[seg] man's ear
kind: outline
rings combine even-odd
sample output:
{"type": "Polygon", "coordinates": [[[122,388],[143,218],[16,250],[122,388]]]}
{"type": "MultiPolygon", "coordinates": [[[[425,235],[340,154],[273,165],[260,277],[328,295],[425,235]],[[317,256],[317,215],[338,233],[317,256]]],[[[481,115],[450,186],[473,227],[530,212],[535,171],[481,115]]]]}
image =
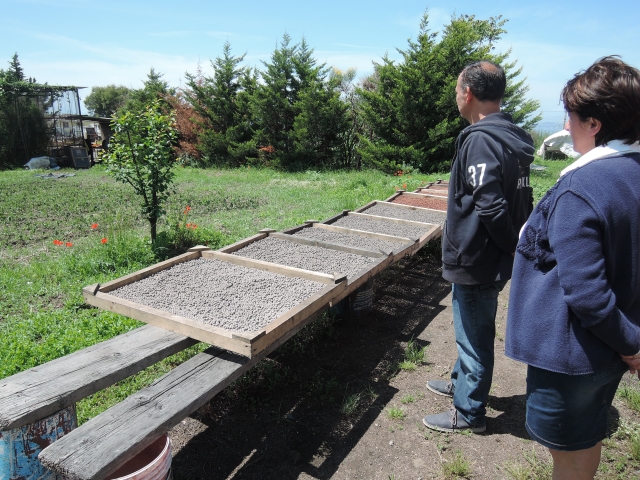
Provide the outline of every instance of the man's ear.
{"type": "Polygon", "coordinates": [[[467,86],[464,91],[464,95],[465,103],[469,104],[472,98],[473,98],[473,94],[469,86],[467,86]]]}

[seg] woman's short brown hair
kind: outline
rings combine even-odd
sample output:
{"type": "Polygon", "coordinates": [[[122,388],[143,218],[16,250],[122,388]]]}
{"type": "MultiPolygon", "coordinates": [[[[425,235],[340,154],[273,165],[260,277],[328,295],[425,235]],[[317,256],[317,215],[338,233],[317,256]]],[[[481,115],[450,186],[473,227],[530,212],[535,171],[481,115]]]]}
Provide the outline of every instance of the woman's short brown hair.
{"type": "Polygon", "coordinates": [[[640,71],[628,65],[615,56],[607,56],[598,60],[585,71],[578,74],[566,84],[561,93],[561,99],[567,111],[575,113],[584,121],[591,117],[600,121],[602,126],[595,138],[597,147],[616,139],[621,140],[628,144],[640,141],[640,71]]]}

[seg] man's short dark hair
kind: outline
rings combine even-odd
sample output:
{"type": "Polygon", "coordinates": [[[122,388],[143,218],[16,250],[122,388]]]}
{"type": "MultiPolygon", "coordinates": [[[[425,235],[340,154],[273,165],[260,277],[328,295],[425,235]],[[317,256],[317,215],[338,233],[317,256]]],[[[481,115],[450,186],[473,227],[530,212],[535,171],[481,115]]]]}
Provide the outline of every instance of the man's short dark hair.
{"type": "Polygon", "coordinates": [[[461,71],[461,85],[463,90],[469,87],[472,94],[480,101],[499,101],[503,98],[506,86],[506,77],[502,67],[491,62],[486,60],[470,63],[461,71]]]}
{"type": "Polygon", "coordinates": [[[628,65],[615,56],[607,56],[598,60],[585,71],[577,74],[566,85],[561,92],[561,99],[567,111],[577,114],[583,122],[590,118],[598,119],[602,125],[600,130],[595,137],[596,147],[605,144],[612,140],[618,139],[630,144],[640,141],[640,71],[628,65]]]}

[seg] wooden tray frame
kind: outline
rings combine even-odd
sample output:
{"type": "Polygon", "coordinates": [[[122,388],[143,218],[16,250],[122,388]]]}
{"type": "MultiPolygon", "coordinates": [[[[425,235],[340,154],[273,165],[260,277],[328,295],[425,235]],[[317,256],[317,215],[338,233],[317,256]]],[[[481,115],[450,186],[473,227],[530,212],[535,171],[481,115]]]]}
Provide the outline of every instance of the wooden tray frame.
{"type": "Polygon", "coordinates": [[[440,197],[448,197],[449,195],[449,191],[444,189],[439,189],[435,188],[433,189],[426,187],[420,187],[413,191],[408,193],[414,193],[420,195],[432,195],[440,197]],[[442,192],[442,195],[437,195],[434,193],[423,193],[425,192],[442,192]]]}
{"type": "MultiPolygon", "coordinates": [[[[434,198],[447,201],[449,197],[431,194],[427,194],[416,192],[410,192],[400,190],[402,191],[398,191],[384,201],[387,202],[391,202],[395,199],[400,196],[406,196],[420,198],[434,198]]],[[[423,206],[419,208],[424,208],[423,206]]]]}
{"type": "MultiPolygon", "coordinates": [[[[234,252],[245,246],[268,236],[278,238],[300,244],[315,244],[320,247],[376,258],[377,260],[355,273],[346,277],[341,277],[336,274],[332,276],[325,273],[311,272],[315,275],[323,275],[336,281],[346,280],[344,289],[336,293],[335,297],[330,300],[329,305],[333,305],[339,302],[381,271],[396,261],[392,252],[387,253],[371,251],[343,245],[294,237],[289,234],[276,232],[266,229],[259,234],[232,245],[223,248],[216,252],[210,252],[213,256],[223,255],[234,258],[229,260],[241,264],[245,262],[263,262],[238,255],[231,255],[227,252],[234,252]]],[[[311,221],[297,229],[318,226],[315,221],[311,221]]],[[[410,244],[403,244],[404,248],[412,247],[415,241],[406,239],[410,244]]],[[[300,270],[293,267],[280,266],[284,268],[296,270],[300,270]]],[[[287,230],[288,232],[296,228],[287,230]]],[[[309,272],[305,270],[301,272],[309,272]]]]}
{"type": "MultiPolygon", "coordinates": [[[[365,214],[361,212],[378,203],[386,203],[376,200],[374,200],[354,212],[346,210],[341,214],[330,218],[321,224],[314,225],[322,228],[333,229],[338,229],[341,231],[349,231],[376,237],[381,238],[390,238],[396,241],[400,240],[411,244],[410,248],[402,248],[393,252],[393,263],[406,255],[412,255],[422,248],[428,241],[438,238],[442,235],[442,226],[438,224],[434,224],[380,216],[365,214]],[[414,238],[394,237],[367,231],[347,229],[343,227],[335,226],[330,224],[347,215],[359,216],[385,222],[423,226],[429,227],[426,233],[418,238],[414,238]]],[[[412,209],[427,210],[442,213],[442,211],[402,205],[396,204],[388,204],[400,207],[406,207],[412,209]]]]}
{"type": "MultiPolygon", "coordinates": [[[[267,262],[251,261],[237,256],[214,251],[206,247],[199,246],[192,249],[187,253],[159,263],[102,285],[96,284],[85,287],[82,292],[86,302],[99,308],[121,314],[137,320],[169,330],[251,358],[255,356],[308,317],[320,311],[347,288],[346,278],[336,278],[330,275],[293,268],[267,262]],[[214,326],[204,324],[200,322],[124,299],[109,294],[110,291],[142,279],[180,263],[200,258],[211,258],[295,277],[309,279],[326,284],[323,288],[299,304],[283,314],[258,331],[252,332],[237,332],[214,326]]],[[[255,242],[256,237],[262,238],[261,234],[251,237],[255,242]]]]}

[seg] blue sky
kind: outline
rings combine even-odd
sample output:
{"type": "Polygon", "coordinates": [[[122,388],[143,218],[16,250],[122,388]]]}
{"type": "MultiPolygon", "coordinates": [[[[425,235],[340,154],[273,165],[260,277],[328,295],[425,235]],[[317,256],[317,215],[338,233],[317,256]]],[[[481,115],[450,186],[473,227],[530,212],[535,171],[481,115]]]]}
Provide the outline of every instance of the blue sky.
{"type": "Polygon", "coordinates": [[[372,72],[372,61],[378,61],[386,52],[392,58],[399,58],[396,48],[406,48],[408,38],[416,38],[423,13],[428,7],[432,31],[439,32],[454,14],[473,14],[482,19],[500,15],[509,20],[505,27],[508,32],[497,45],[499,52],[512,48],[511,59],[517,59],[530,88],[529,97],[541,100],[546,129],[562,123],[563,109],[558,103],[559,92],[568,79],[602,55],[619,54],[628,63],[640,68],[640,0],[595,1],[591,0],[538,1],[520,2],[497,0],[489,2],[432,0],[427,3],[410,0],[398,2],[377,0],[302,2],[277,0],[265,1],[174,0],[136,1],[109,0],[105,2],[81,0],[2,0],[3,14],[0,18],[0,68],[5,68],[12,55],[17,51],[26,74],[41,82],[92,87],[115,83],[138,88],[152,65],[173,86],[184,85],[184,72],[195,72],[199,61],[205,73],[210,73],[209,60],[221,55],[224,42],[229,40],[234,54],[245,54],[246,65],[261,67],[261,60],[267,60],[285,31],[298,43],[304,36],[320,62],[342,69],[356,67],[360,77],[372,72]]]}

